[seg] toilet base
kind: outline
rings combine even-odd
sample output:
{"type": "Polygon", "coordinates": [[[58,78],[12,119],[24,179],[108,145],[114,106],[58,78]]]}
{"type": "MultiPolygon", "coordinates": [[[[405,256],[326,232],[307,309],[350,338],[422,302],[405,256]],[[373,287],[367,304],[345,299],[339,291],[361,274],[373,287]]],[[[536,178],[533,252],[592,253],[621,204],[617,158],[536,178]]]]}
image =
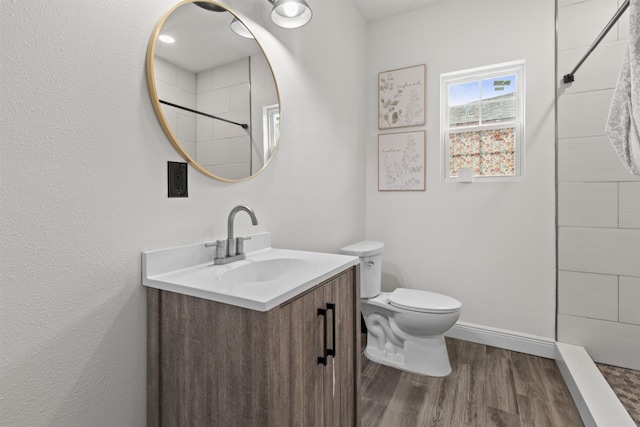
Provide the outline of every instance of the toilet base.
{"type": "Polygon", "coordinates": [[[375,337],[368,335],[367,345],[364,354],[371,361],[399,369],[419,374],[437,377],[443,377],[448,375],[452,372],[445,340],[443,335],[432,336],[427,338],[409,340],[405,341],[403,346],[388,345],[381,349],[377,347],[375,337]]]}

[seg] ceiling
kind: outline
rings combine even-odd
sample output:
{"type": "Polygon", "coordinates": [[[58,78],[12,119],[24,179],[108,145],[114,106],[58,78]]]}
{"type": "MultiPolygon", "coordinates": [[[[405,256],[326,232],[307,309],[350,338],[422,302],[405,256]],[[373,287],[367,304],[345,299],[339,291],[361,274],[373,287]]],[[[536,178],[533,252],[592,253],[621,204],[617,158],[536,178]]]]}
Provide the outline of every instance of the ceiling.
{"type": "Polygon", "coordinates": [[[353,0],[354,3],[361,12],[367,21],[371,22],[384,17],[387,17],[427,6],[441,0],[353,0]]]}
{"type": "MultiPolygon", "coordinates": [[[[260,49],[255,41],[241,38],[230,31],[229,25],[233,17],[229,12],[213,12],[191,4],[186,4],[177,8],[165,22],[162,29],[161,34],[169,34],[176,38],[176,43],[169,45],[158,42],[156,46],[155,54],[160,57],[193,72],[198,72],[245,57],[258,53],[260,49]]],[[[368,22],[424,7],[440,0],[352,0],[368,22]]]]}
{"type": "Polygon", "coordinates": [[[237,60],[261,52],[256,40],[243,38],[233,33],[229,26],[234,16],[227,12],[215,12],[204,9],[193,4],[184,4],[173,11],[164,24],[160,33],[173,36],[177,41],[172,44],[156,43],[155,55],[159,57],[190,71],[195,73],[237,60]]]}

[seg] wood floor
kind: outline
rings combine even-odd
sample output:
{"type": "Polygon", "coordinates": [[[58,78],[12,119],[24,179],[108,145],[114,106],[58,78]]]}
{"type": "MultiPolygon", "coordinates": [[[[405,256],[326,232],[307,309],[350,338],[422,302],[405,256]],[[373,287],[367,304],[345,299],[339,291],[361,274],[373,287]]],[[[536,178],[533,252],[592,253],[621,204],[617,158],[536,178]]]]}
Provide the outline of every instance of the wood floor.
{"type": "Polygon", "coordinates": [[[438,378],[418,375],[402,371],[372,362],[362,355],[362,427],[397,427],[438,426],[449,427],[472,426],[503,426],[507,427],[536,426],[565,427],[584,426],[554,360],[533,356],[464,341],[446,338],[453,373],[446,377],[438,378]]]}

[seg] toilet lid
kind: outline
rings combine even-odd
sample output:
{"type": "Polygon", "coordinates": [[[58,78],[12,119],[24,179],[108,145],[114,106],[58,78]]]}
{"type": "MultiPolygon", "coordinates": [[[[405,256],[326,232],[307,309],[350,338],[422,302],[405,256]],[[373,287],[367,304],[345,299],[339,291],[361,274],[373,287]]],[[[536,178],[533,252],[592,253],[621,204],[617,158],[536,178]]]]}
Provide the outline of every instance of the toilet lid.
{"type": "Polygon", "coordinates": [[[398,288],[391,293],[389,297],[389,303],[394,306],[408,310],[413,311],[429,313],[448,313],[460,310],[462,304],[454,298],[445,295],[421,290],[401,288],[398,288]]]}

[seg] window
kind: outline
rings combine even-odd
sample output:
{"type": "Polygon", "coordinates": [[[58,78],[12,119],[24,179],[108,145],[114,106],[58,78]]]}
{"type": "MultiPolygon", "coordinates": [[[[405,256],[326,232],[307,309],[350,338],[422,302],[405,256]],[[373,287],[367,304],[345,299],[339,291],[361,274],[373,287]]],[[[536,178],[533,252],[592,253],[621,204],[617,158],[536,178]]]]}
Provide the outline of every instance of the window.
{"type": "Polygon", "coordinates": [[[271,157],[275,148],[275,146],[278,140],[280,119],[280,113],[279,104],[274,104],[263,107],[263,134],[264,150],[263,149],[264,156],[263,161],[265,165],[271,157]]]}
{"type": "Polygon", "coordinates": [[[443,150],[443,161],[444,181],[456,182],[459,168],[472,168],[475,181],[520,180],[523,176],[524,118],[524,60],[441,75],[441,138],[443,150]]]}

